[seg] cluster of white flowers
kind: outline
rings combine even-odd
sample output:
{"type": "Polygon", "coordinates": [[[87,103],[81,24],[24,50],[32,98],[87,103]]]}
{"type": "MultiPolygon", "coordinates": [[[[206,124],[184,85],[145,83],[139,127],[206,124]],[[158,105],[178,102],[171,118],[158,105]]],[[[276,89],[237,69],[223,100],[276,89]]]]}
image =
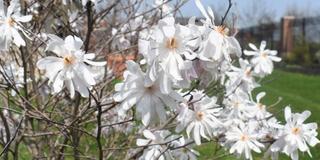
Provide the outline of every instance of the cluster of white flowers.
{"type": "MultiPolygon", "coordinates": [[[[139,52],[143,57],[140,64],[131,61],[127,61],[127,69],[124,74],[124,80],[116,85],[115,90],[114,101],[120,102],[119,109],[121,116],[133,107],[136,112],[137,118],[142,121],[143,134],[146,139],[137,139],[137,145],[145,147],[140,159],[176,159],[175,154],[176,150],[171,146],[172,138],[180,137],[181,142],[186,132],[188,138],[192,138],[194,143],[199,145],[205,142],[216,141],[222,146],[228,149],[230,153],[246,159],[253,159],[251,152],[261,153],[265,149],[266,156],[271,155],[274,160],[279,152],[287,154],[294,160],[298,158],[298,151],[310,153],[308,145],[314,146],[319,142],[316,131],[317,127],[316,123],[303,124],[304,120],[311,114],[307,111],[300,114],[292,114],[289,106],[285,110],[286,123],[283,127],[268,110],[261,100],[266,94],[265,92],[258,93],[254,100],[252,91],[260,86],[256,80],[270,74],[273,69],[273,62],[278,62],[282,59],[276,56],[277,51],[266,49],[266,42],[262,41],[259,50],[254,44],[248,44],[252,51],[244,50],[242,56],[242,50],[234,36],[229,34],[229,29],[225,26],[218,26],[214,24],[214,16],[210,7],[206,10],[199,0],[195,0],[197,6],[205,18],[200,25],[195,24],[195,19],[191,18],[187,25],[176,24],[174,17],[169,16],[160,20],[157,25],[141,34],[139,42],[139,52]],[[201,90],[201,86],[207,88],[213,84],[223,86],[220,95],[208,96],[205,88],[201,90]],[[166,130],[167,126],[176,127],[175,133],[166,130]],[[244,59],[245,56],[251,59],[244,59]]],[[[180,147],[193,153],[190,157],[180,156],[181,159],[195,159],[198,154],[185,146],[180,147]]]]}
{"type": "MultiPolygon", "coordinates": [[[[265,150],[265,156],[276,160],[279,153],[283,153],[297,160],[299,152],[306,152],[311,156],[309,146],[313,147],[320,142],[317,138],[317,123],[304,123],[311,113],[307,111],[300,113],[292,113],[290,107],[286,107],[284,112],[286,124],[282,125],[271,113],[267,111],[268,106],[262,103],[262,99],[267,93],[259,92],[254,99],[253,90],[261,85],[255,80],[271,74],[274,67],[273,62],[278,62],[282,59],[276,56],[278,51],[265,49],[267,44],[262,40],[259,50],[254,44],[249,44],[250,50],[242,50],[239,43],[226,26],[214,24],[215,17],[210,7],[206,10],[199,0],[194,1],[204,17],[201,21],[201,25],[196,23],[194,18],[190,18],[187,25],[176,24],[174,17],[170,13],[172,8],[164,4],[167,0],[156,0],[156,5],[160,7],[163,12],[168,14],[155,25],[139,33],[139,52],[142,57],[140,64],[131,60],[126,62],[127,68],[123,75],[123,81],[115,85],[115,93],[111,96],[107,95],[102,103],[111,104],[104,106],[118,105],[113,108],[101,108],[109,111],[102,115],[102,131],[107,137],[110,129],[103,126],[113,126],[118,132],[129,133],[136,130],[144,136],[137,139],[136,144],[141,151],[139,155],[141,159],[151,160],[156,159],[171,159],[194,160],[200,154],[191,148],[193,144],[199,145],[213,141],[222,146],[232,154],[245,159],[253,159],[252,152],[260,153],[265,150]],[[212,95],[207,93],[211,87],[220,87],[219,94],[212,95]],[[132,123],[121,124],[121,121],[136,121],[132,123]]],[[[98,67],[105,67],[106,63],[93,61],[96,55],[82,50],[83,42],[78,36],[70,35],[62,39],[56,35],[43,33],[48,38],[46,52],[49,56],[40,58],[36,64],[37,68],[44,71],[53,95],[59,93],[66,87],[72,99],[77,92],[83,97],[89,97],[91,89],[100,82],[105,70],[98,67]]],[[[13,0],[5,10],[2,0],[0,2],[0,50],[8,50],[12,43],[18,47],[27,45],[23,37],[28,37],[22,23],[32,21],[32,15],[20,15],[20,4],[18,0],[13,0]]],[[[13,63],[7,63],[0,71],[10,84],[16,88],[22,88],[24,83],[32,81],[24,76],[26,72],[23,68],[13,63]]],[[[130,47],[130,36],[117,33],[127,31],[130,26],[135,30],[142,26],[133,26],[143,21],[143,17],[138,17],[119,29],[113,29],[114,43],[115,48],[121,49],[130,47]]],[[[82,0],[82,5],[85,6],[89,0],[82,0]]],[[[63,0],[65,5],[73,0],[63,0]]],[[[99,2],[91,0],[95,5],[99,2]]],[[[0,133],[3,129],[0,124],[0,133]]]]}
{"type": "MultiPolygon", "coordinates": [[[[73,36],[67,36],[64,40],[55,35],[51,34],[42,33],[36,38],[49,38],[46,51],[50,51],[57,55],[57,57],[51,56],[43,58],[38,61],[37,66],[40,70],[45,70],[45,75],[49,80],[53,93],[59,93],[65,85],[70,92],[70,97],[74,97],[76,90],[84,97],[89,97],[89,91],[101,78],[102,73],[97,71],[97,67],[105,66],[106,62],[96,62],[92,61],[95,57],[95,53],[86,53],[81,49],[83,42],[79,37],[73,36]]],[[[23,16],[20,11],[21,9],[19,0],[12,0],[7,8],[4,7],[5,3],[1,0],[0,1],[0,30],[3,34],[0,35],[0,50],[6,51],[14,44],[18,47],[27,45],[23,37],[19,32],[23,33],[26,38],[29,38],[28,34],[22,23],[28,22],[32,20],[32,15],[23,16]]],[[[22,88],[25,82],[24,77],[24,69],[15,62],[11,62],[0,68],[3,75],[2,81],[7,81],[17,89],[22,88]]],[[[15,90],[12,90],[12,95],[16,95],[15,90]]],[[[26,82],[30,82],[31,78],[27,78],[26,82]]],[[[84,6],[88,1],[83,1],[84,6]]],[[[100,68],[100,72],[105,70],[100,68]]],[[[95,1],[91,0],[94,4],[95,1]]]]}

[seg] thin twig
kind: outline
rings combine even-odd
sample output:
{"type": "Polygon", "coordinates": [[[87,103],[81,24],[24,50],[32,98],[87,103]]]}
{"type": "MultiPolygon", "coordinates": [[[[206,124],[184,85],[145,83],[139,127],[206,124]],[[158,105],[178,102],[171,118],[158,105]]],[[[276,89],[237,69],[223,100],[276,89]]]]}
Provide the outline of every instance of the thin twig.
{"type": "Polygon", "coordinates": [[[17,135],[22,123],[24,119],[24,114],[21,118],[21,119],[15,131],[13,136],[9,142],[7,143],[6,144],[0,154],[0,157],[7,151],[10,146],[10,145],[14,140],[17,135]]]}
{"type": "Polygon", "coordinates": [[[228,4],[228,9],[227,10],[222,18],[220,26],[221,25],[223,25],[230,10],[232,6],[232,1],[230,0],[228,0],[229,6],[228,4]]]}

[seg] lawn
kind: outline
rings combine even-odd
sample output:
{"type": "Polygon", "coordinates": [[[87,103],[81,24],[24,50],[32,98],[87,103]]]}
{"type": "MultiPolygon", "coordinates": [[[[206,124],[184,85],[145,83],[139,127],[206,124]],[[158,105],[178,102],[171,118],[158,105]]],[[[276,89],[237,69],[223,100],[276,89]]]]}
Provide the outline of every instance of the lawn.
{"type": "MultiPolygon", "coordinates": [[[[309,110],[313,113],[309,119],[310,122],[317,122],[319,127],[320,121],[320,116],[318,115],[320,112],[320,76],[309,75],[305,75],[300,73],[291,73],[279,70],[275,70],[273,74],[263,79],[261,82],[262,87],[258,88],[255,92],[264,91],[268,94],[266,96],[263,100],[263,103],[270,105],[275,103],[280,96],[282,98],[281,102],[274,107],[270,109],[280,120],[283,120],[283,110],[286,106],[290,105],[294,112],[300,112],[305,110],[309,110]]],[[[214,159],[214,152],[215,148],[214,144],[208,144],[197,148],[201,155],[200,159],[214,159]]],[[[300,154],[300,159],[307,160],[320,160],[320,145],[318,145],[314,148],[312,148],[311,152],[314,158],[310,158],[307,154],[304,155],[300,154]]],[[[236,159],[231,156],[224,156],[217,159],[226,159],[231,160],[236,159]]],[[[220,155],[225,152],[221,151],[216,154],[220,155]]],[[[280,157],[281,160],[286,158],[280,157]]],[[[254,159],[260,159],[259,157],[254,159]]]]}

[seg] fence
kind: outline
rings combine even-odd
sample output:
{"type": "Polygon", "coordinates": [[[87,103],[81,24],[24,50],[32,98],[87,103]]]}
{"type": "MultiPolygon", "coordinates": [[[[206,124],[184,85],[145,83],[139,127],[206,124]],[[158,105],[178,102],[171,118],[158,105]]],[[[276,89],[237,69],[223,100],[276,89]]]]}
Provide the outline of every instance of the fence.
{"type": "Polygon", "coordinates": [[[320,17],[300,18],[296,18],[291,16],[287,16],[282,18],[281,22],[277,23],[264,24],[247,28],[241,29],[237,35],[237,37],[242,45],[243,46],[247,45],[250,42],[259,42],[262,40],[266,40],[270,46],[268,47],[279,51],[282,57],[290,57],[295,52],[299,52],[299,50],[302,52],[309,52],[304,54],[310,54],[311,57],[308,59],[314,60],[316,52],[320,51],[320,17]]]}

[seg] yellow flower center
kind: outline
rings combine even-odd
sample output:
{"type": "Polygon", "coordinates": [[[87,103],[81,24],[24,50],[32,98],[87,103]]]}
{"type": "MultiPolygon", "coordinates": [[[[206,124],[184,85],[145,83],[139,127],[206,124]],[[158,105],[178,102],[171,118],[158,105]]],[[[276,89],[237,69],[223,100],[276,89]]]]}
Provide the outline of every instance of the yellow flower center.
{"type": "Polygon", "coordinates": [[[226,26],[222,25],[221,26],[217,26],[216,25],[215,30],[221,34],[221,35],[226,36],[227,36],[228,32],[228,28],[226,26]]]}
{"type": "Polygon", "coordinates": [[[260,110],[263,110],[265,107],[266,106],[260,103],[257,104],[257,105],[260,110]]]}
{"type": "Polygon", "coordinates": [[[200,111],[196,112],[196,118],[199,122],[200,121],[204,118],[204,113],[200,111]]]}
{"type": "Polygon", "coordinates": [[[241,141],[245,141],[249,140],[249,137],[247,135],[243,134],[244,135],[241,135],[240,139],[241,141]]]}
{"type": "Polygon", "coordinates": [[[74,64],[76,60],[74,56],[65,56],[63,59],[64,65],[68,66],[74,64]]]}
{"type": "Polygon", "coordinates": [[[240,106],[240,102],[239,101],[235,101],[234,103],[234,107],[237,108],[240,106]]]}
{"type": "Polygon", "coordinates": [[[267,56],[268,55],[264,52],[262,52],[261,55],[261,57],[266,58],[267,56]]]}
{"type": "Polygon", "coordinates": [[[293,129],[291,130],[294,135],[298,135],[300,132],[301,131],[300,128],[297,127],[293,127],[295,128],[291,128],[293,129]]]}
{"type": "Polygon", "coordinates": [[[153,93],[155,89],[154,88],[153,86],[148,86],[150,87],[145,87],[145,92],[152,93],[153,93]]]}
{"type": "Polygon", "coordinates": [[[169,38],[166,42],[166,47],[169,49],[176,49],[178,46],[177,40],[173,37],[174,38],[169,38]]]}
{"type": "Polygon", "coordinates": [[[11,17],[8,17],[6,21],[9,26],[12,27],[14,26],[15,22],[11,17]]]}
{"type": "Polygon", "coordinates": [[[245,75],[248,77],[252,76],[251,75],[251,69],[249,68],[247,68],[245,72],[245,75]]]}

